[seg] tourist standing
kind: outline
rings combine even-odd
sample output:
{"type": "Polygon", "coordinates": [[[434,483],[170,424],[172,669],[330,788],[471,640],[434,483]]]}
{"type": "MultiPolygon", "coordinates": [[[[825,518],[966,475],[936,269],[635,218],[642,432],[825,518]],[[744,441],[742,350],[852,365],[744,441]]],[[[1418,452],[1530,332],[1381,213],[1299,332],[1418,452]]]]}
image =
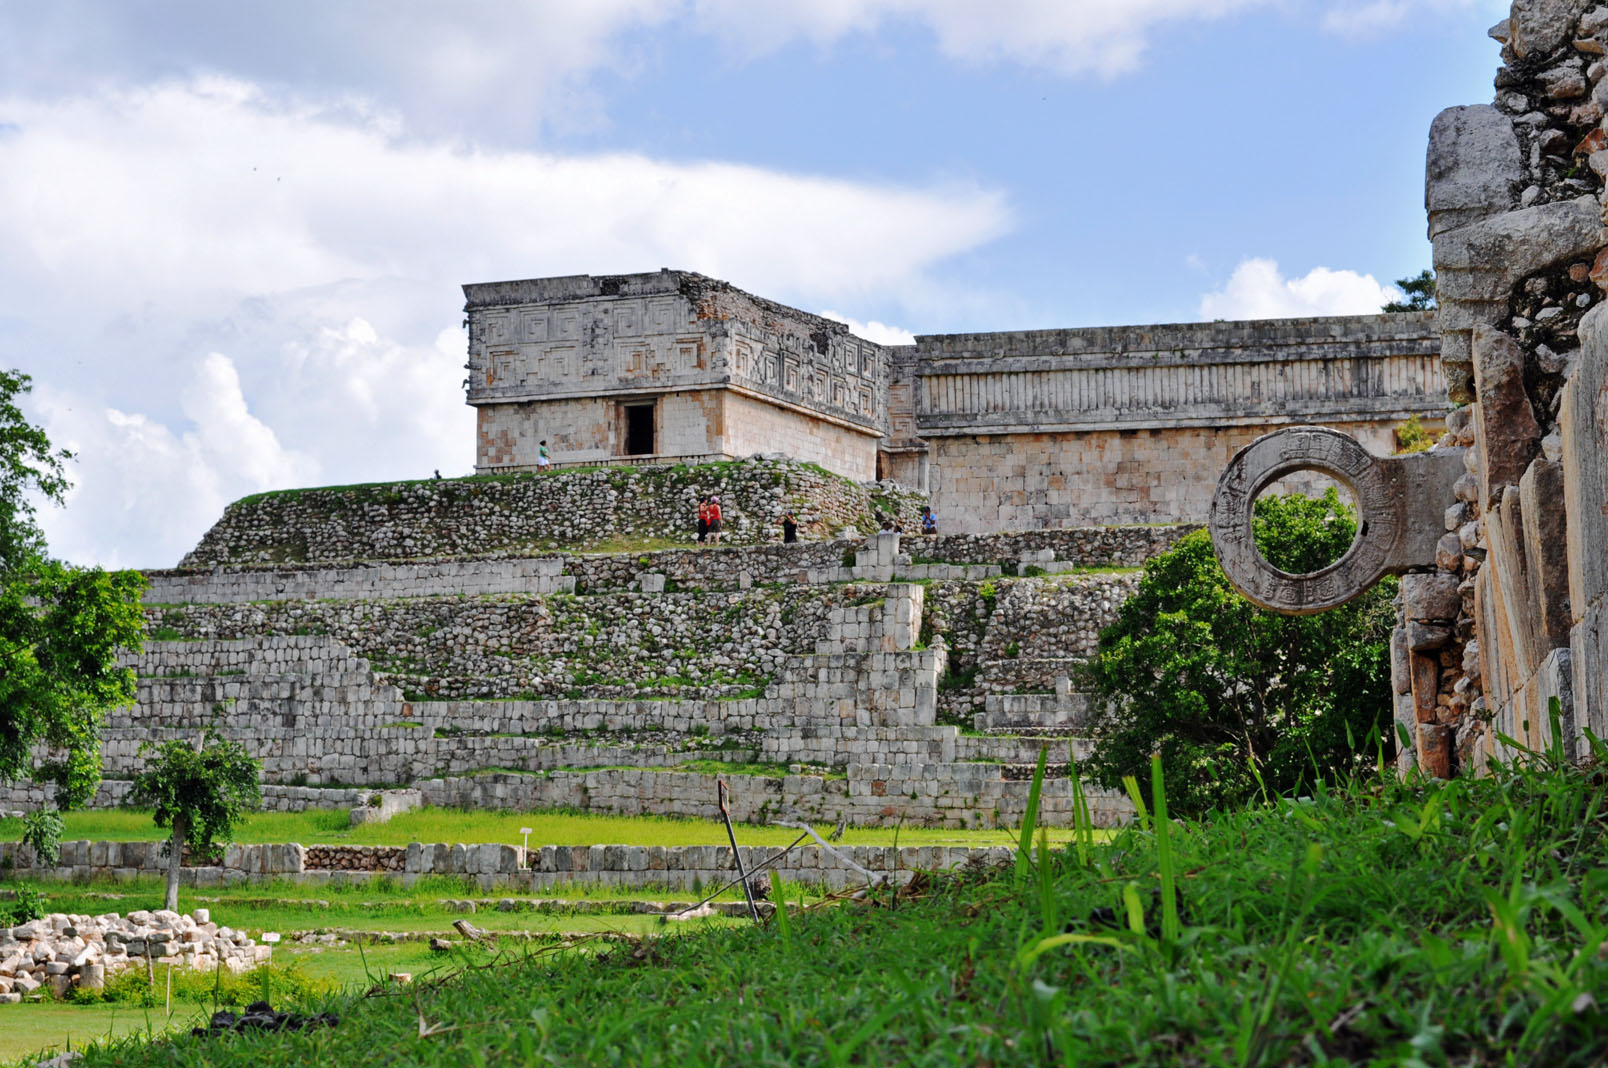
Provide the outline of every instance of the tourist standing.
{"type": "Polygon", "coordinates": [[[546,470],[550,465],[550,458],[547,441],[544,439],[539,442],[537,460],[538,470],[546,470]]]}
{"type": "Polygon", "coordinates": [[[783,535],[782,539],[784,543],[797,543],[797,522],[793,514],[789,511],[783,514],[781,521],[783,535]]]}
{"type": "Polygon", "coordinates": [[[708,495],[699,497],[697,505],[697,540],[699,544],[705,543],[708,535],[709,528],[708,495]]]}
{"type": "Polygon", "coordinates": [[[709,543],[719,545],[722,528],[722,511],[718,495],[712,495],[709,501],[708,512],[709,516],[708,531],[709,543]]]}

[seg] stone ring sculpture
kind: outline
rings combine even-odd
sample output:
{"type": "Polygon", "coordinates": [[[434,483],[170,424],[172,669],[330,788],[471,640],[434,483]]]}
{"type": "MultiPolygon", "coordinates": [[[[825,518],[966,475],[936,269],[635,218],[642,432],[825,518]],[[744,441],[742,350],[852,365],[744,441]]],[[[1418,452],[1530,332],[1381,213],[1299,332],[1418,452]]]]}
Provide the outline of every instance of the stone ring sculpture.
{"type": "Polygon", "coordinates": [[[1387,573],[1396,574],[1433,566],[1435,545],[1442,531],[1441,512],[1453,500],[1452,485],[1463,470],[1462,449],[1449,448],[1405,456],[1376,457],[1350,436],[1324,427],[1297,426],[1262,435],[1235,455],[1219,480],[1210,512],[1210,532],[1219,561],[1232,584],[1257,606],[1286,614],[1307,615],[1337,607],[1362,594],[1387,573]],[[1345,554],[1331,565],[1309,574],[1292,574],[1270,565],[1257,549],[1252,532],[1252,507],[1257,497],[1270,483],[1305,469],[1326,474],[1349,487],[1358,506],[1358,533],[1345,554]]]}

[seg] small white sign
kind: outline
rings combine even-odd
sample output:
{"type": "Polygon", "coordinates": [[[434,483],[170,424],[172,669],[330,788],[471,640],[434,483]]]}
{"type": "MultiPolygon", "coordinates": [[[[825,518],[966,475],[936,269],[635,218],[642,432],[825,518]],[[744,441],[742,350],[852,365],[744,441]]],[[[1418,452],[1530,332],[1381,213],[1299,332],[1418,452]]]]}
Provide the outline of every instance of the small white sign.
{"type": "Polygon", "coordinates": [[[281,942],[281,934],[278,932],[264,932],[261,937],[262,942],[270,945],[281,942]]]}
{"type": "Polygon", "coordinates": [[[527,836],[532,833],[533,833],[532,828],[526,827],[521,827],[519,833],[527,836]]]}

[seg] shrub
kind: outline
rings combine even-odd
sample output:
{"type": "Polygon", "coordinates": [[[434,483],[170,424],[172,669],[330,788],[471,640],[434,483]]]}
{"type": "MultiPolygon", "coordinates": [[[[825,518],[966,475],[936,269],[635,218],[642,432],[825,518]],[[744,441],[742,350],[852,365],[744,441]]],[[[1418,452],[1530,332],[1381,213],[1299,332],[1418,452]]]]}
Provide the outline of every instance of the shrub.
{"type": "MultiPolygon", "coordinates": [[[[1347,606],[1316,615],[1294,618],[1255,608],[1235,591],[1217,563],[1207,531],[1194,532],[1148,562],[1137,590],[1103,632],[1082,680],[1096,707],[1096,746],[1088,768],[1097,780],[1114,788],[1129,774],[1147,785],[1150,755],[1160,752],[1173,811],[1187,815],[1244,803],[1262,794],[1291,794],[1348,775],[1362,763],[1370,745],[1392,746],[1388,670],[1395,581],[1389,578],[1347,606]]],[[[1332,489],[1323,498],[1265,496],[1256,503],[1253,525],[1259,551],[1276,567],[1299,574],[1318,570],[1343,554],[1355,534],[1355,518],[1332,489]]]]}
{"type": "Polygon", "coordinates": [[[19,887],[14,889],[10,900],[0,904],[0,918],[5,926],[16,926],[30,922],[45,915],[45,900],[43,895],[37,891],[27,887],[19,887]]]}

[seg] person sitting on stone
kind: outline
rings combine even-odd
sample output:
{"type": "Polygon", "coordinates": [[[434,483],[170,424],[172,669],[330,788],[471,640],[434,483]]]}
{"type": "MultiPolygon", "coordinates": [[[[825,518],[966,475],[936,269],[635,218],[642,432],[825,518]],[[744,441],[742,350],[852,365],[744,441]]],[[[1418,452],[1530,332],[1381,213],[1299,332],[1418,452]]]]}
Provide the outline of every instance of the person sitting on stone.
{"type": "Polygon", "coordinates": [[[920,523],[920,531],[922,535],[933,536],[937,534],[938,527],[936,517],[929,506],[923,506],[920,523]]]}

